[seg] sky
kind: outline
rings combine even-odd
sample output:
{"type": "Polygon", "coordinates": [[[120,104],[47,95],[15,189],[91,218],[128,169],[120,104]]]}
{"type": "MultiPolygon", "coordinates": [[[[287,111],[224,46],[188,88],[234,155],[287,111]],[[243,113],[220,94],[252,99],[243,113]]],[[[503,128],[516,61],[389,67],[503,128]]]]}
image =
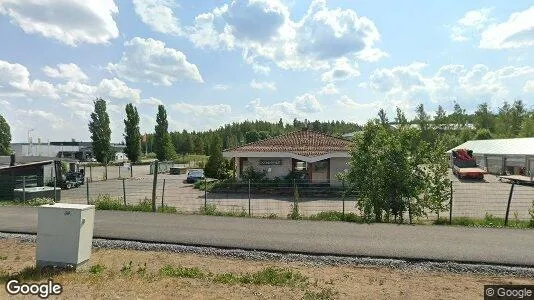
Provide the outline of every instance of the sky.
{"type": "Polygon", "coordinates": [[[441,104],[449,112],[456,101],[470,113],[483,101],[495,109],[505,101],[521,100],[529,107],[534,106],[534,6],[531,1],[437,1],[415,0],[406,1],[366,0],[351,1],[331,0],[205,0],[201,1],[143,0],[124,1],[112,0],[0,0],[0,36],[4,42],[0,47],[0,114],[6,118],[11,127],[13,142],[42,141],[89,140],[88,124],[95,98],[106,99],[111,122],[112,140],[117,143],[123,140],[125,105],[133,102],[139,111],[141,132],[153,132],[158,104],[166,105],[170,131],[214,129],[226,123],[250,120],[284,121],[290,123],[294,118],[314,120],[341,120],[362,123],[376,116],[379,109],[384,108],[392,120],[396,107],[403,109],[410,118],[420,102],[430,114],[441,104]]]}

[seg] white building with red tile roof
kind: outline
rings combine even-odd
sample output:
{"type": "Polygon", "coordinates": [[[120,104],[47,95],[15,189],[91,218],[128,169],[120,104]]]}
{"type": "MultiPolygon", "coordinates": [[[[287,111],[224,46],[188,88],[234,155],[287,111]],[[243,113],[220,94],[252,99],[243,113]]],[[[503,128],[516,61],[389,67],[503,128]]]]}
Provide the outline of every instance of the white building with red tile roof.
{"type": "Polygon", "coordinates": [[[223,151],[223,156],[227,158],[234,158],[237,179],[247,167],[251,167],[257,171],[267,171],[267,178],[273,179],[277,177],[282,178],[293,170],[306,170],[308,179],[313,183],[329,183],[333,185],[340,185],[335,175],[348,169],[349,153],[351,142],[346,140],[321,133],[308,130],[301,130],[255,142],[223,151]]]}

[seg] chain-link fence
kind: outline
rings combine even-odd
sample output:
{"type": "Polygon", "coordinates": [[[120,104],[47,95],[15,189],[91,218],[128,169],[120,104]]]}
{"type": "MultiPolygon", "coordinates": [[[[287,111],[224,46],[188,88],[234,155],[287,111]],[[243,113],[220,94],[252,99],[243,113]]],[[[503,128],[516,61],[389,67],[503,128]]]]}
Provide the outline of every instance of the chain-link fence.
{"type": "MultiPolygon", "coordinates": [[[[95,182],[89,182],[84,186],[62,192],[62,201],[76,203],[94,202],[100,195],[109,195],[129,204],[135,204],[142,200],[152,201],[154,196],[157,205],[173,206],[182,213],[195,213],[207,209],[221,214],[284,218],[293,212],[296,204],[298,205],[298,212],[301,216],[310,217],[319,213],[335,211],[346,214],[350,213],[361,214],[356,205],[357,195],[348,193],[342,186],[331,186],[327,184],[300,182],[252,182],[224,183],[208,180],[195,183],[187,183],[185,175],[174,175],[161,174],[155,182],[152,176],[95,182]]],[[[488,215],[505,219],[507,213],[510,219],[521,220],[530,220],[529,212],[532,208],[534,199],[534,187],[497,182],[487,183],[474,183],[452,182],[452,196],[446,207],[452,203],[452,211],[447,210],[440,213],[440,217],[463,217],[482,219],[488,215]]],[[[429,212],[429,219],[433,220],[438,216],[429,212]]]]}

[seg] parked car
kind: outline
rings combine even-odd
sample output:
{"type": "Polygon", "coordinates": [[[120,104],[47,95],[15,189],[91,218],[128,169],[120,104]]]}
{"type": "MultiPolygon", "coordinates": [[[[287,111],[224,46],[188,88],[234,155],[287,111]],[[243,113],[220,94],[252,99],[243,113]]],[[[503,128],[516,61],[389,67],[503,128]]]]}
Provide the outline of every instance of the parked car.
{"type": "Polygon", "coordinates": [[[203,170],[199,169],[191,169],[193,170],[188,170],[187,175],[186,182],[189,183],[194,183],[198,181],[198,180],[202,180],[205,179],[204,172],[203,170]]]}

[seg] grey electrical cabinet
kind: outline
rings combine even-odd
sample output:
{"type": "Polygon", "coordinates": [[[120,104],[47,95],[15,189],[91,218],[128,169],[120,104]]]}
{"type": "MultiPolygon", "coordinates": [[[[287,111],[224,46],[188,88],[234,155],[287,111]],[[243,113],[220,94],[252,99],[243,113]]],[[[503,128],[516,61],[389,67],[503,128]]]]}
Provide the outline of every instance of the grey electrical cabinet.
{"type": "Polygon", "coordinates": [[[37,266],[41,267],[48,266],[68,267],[69,266],[76,268],[84,264],[89,260],[91,255],[94,220],[95,209],[94,205],[87,205],[60,203],[45,205],[38,207],[37,249],[36,254],[37,266]]]}

